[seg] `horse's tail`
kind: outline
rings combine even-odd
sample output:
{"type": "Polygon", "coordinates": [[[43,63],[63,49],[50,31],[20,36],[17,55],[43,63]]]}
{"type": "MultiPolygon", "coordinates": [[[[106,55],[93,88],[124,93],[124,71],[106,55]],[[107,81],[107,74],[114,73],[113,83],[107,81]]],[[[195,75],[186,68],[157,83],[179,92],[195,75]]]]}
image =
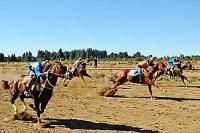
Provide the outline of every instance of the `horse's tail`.
{"type": "Polygon", "coordinates": [[[10,89],[9,81],[3,80],[1,80],[2,87],[5,89],[10,89]]]}

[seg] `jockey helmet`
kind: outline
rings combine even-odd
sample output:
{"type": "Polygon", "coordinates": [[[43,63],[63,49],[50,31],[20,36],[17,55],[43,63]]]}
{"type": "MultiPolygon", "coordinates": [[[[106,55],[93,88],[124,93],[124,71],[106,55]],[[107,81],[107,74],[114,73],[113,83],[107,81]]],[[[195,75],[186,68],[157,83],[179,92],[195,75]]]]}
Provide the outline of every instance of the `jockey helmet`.
{"type": "Polygon", "coordinates": [[[32,70],[32,65],[28,65],[28,69],[31,70],[32,70]]]}
{"type": "Polygon", "coordinates": [[[150,62],[154,61],[155,57],[151,57],[149,60],[150,62]]]}
{"type": "Polygon", "coordinates": [[[78,61],[82,61],[84,59],[80,58],[79,57],[78,61]]]}

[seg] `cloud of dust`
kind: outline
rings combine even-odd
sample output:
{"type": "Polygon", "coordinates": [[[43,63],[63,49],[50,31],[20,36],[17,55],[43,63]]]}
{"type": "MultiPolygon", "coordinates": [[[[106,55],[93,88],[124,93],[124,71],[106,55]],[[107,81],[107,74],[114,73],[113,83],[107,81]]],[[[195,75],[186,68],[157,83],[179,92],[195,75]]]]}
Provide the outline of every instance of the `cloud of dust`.
{"type": "Polygon", "coordinates": [[[4,68],[0,68],[0,80],[9,80],[9,81],[13,79],[14,79],[15,76],[23,74],[27,74],[28,73],[24,70],[19,69],[21,68],[14,69],[4,68]]]}

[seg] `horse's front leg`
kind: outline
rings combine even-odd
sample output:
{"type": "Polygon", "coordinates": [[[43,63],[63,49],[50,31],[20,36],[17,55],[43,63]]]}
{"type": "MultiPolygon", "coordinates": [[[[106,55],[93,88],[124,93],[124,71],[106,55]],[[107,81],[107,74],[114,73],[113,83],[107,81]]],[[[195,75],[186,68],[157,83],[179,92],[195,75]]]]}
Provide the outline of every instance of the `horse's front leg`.
{"type": "Polygon", "coordinates": [[[188,87],[185,82],[185,79],[186,77],[182,75],[180,77],[182,81],[183,82],[185,87],[188,88],[188,87]]]}
{"type": "Polygon", "coordinates": [[[152,87],[149,83],[148,86],[149,92],[151,96],[151,99],[154,99],[152,92],[152,87]]]}
{"type": "Polygon", "coordinates": [[[84,82],[87,88],[87,84],[83,76],[80,76],[80,77],[84,82]]]}
{"type": "Polygon", "coordinates": [[[42,121],[40,117],[43,112],[44,114],[44,110],[46,106],[48,103],[49,102],[39,102],[38,106],[39,104],[41,107],[41,109],[37,109],[37,121],[39,125],[40,123],[41,125],[42,121]]]}
{"type": "Polygon", "coordinates": [[[38,98],[35,98],[34,101],[35,108],[37,115],[37,120],[38,124],[41,124],[40,113],[41,115],[39,105],[40,103],[38,98]]]}
{"type": "Polygon", "coordinates": [[[18,96],[18,92],[16,90],[12,95],[11,93],[11,97],[10,101],[13,107],[14,111],[14,116],[18,114],[18,109],[16,105],[15,104],[15,100],[16,100],[18,96]]]}
{"type": "Polygon", "coordinates": [[[93,81],[95,80],[87,73],[84,75],[88,77],[93,81]]]}
{"type": "Polygon", "coordinates": [[[67,78],[64,78],[63,81],[63,86],[67,87],[65,86],[69,85],[67,84],[66,83],[67,78]]]}

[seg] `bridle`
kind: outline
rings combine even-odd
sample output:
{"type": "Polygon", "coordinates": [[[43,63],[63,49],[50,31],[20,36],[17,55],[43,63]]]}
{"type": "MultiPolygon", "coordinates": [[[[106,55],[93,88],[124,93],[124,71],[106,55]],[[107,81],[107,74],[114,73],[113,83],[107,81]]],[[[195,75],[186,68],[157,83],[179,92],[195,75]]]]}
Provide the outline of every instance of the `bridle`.
{"type": "MultiPolygon", "coordinates": [[[[42,88],[46,88],[51,90],[57,85],[52,85],[52,84],[49,79],[49,74],[56,75],[54,76],[59,77],[64,78],[65,76],[65,74],[62,74],[62,71],[60,67],[59,69],[59,73],[61,74],[56,73],[55,70],[56,69],[58,69],[56,67],[58,66],[53,66],[56,64],[52,65],[52,68],[51,66],[47,72],[46,77],[46,79],[44,85],[47,83],[48,83],[50,87],[45,86],[42,88]],[[53,69],[54,67],[55,69],[53,69]]],[[[64,65],[62,64],[57,64],[60,65],[64,65]]]]}

